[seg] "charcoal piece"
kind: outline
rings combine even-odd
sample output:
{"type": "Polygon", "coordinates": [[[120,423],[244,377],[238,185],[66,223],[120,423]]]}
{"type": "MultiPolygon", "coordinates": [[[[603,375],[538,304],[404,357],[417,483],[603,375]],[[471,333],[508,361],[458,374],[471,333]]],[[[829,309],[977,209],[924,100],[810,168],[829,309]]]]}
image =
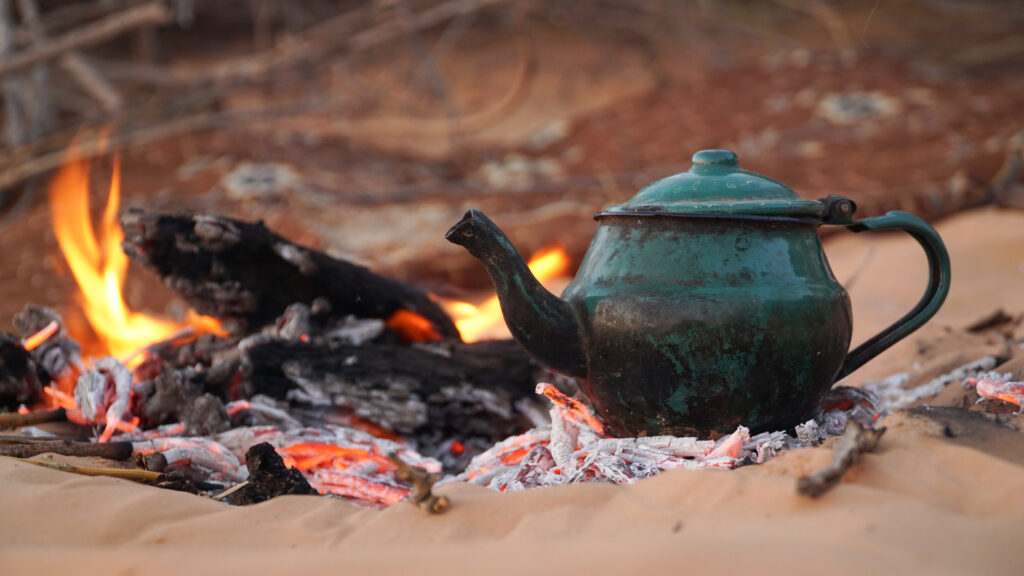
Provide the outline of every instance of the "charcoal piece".
{"type": "Polygon", "coordinates": [[[197,397],[182,411],[180,419],[185,425],[185,436],[205,436],[225,431],[231,427],[230,419],[221,400],[209,393],[205,393],[197,397]]]}
{"type": "Polygon", "coordinates": [[[120,216],[125,235],[123,248],[131,259],[158,274],[168,286],[188,301],[197,311],[229,322],[236,333],[251,332],[274,321],[293,303],[303,303],[325,311],[333,317],[387,318],[400,309],[415,312],[431,321],[443,337],[458,338],[458,331],[449,317],[427,294],[413,286],[379,276],[367,268],[336,259],[315,250],[293,244],[270,231],[261,223],[252,223],[206,215],[183,216],[161,215],[133,209],[120,216]]]}
{"type": "Polygon", "coordinates": [[[437,438],[464,437],[481,437],[493,442],[532,427],[531,423],[515,405],[517,401],[534,401],[534,387],[544,371],[518,343],[510,340],[472,343],[448,342],[410,346],[377,344],[361,346],[329,345],[313,342],[306,343],[254,336],[242,342],[243,366],[250,394],[259,393],[298,404],[350,410],[357,416],[389,430],[406,436],[422,438],[437,446],[437,438]]]}
{"type": "Polygon", "coordinates": [[[56,333],[30,352],[32,357],[38,366],[42,368],[45,378],[54,379],[65,373],[72,367],[81,364],[81,346],[67,334],[63,327],[62,317],[52,309],[43,306],[27,305],[13,317],[13,324],[22,338],[27,338],[38,332],[55,320],[61,327],[56,333]]]}
{"type": "Polygon", "coordinates": [[[283,495],[313,495],[318,494],[310,485],[301,472],[294,468],[287,468],[281,457],[269,443],[264,442],[251,446],[246,454],[246,465],[249,471],[249,483],[227,498],[231,504],[244,505],[259,503],[283,495]]]}
{"type": "Polygon", "coordinates": [[[41,385],[37,376],[35,364],[32,359],[29,352],[24,349],[19,340],[7,334],[0,333],[0,406],[7,410],[14,410],[21,404],[29,404],[37,400],[41,392],[41,385]]]}
{"type": "Polygon", "coordinates": [[[185,470],[174,470],[164,475],[164,479],[155,485],[159,487],[176,491],[185,492],[196,495],[200,494],[201,490],[194,478],[185,470]]]}
{"type": "Polygon", "coordinates": [[[193,380],[194,372],[190,369],[183,370],[169,370],[162,373],[152,380],[138,383],[134,388],[132,413],[139,417],[143,426],[147,428],[180,421],[185,406],[189,406],[201,393],[201,389],[193,380]]]}
{"type": "Polygon", "coordinates": [[[132,413],[137,416],[144,427],[149,428],[165,424],[179,422],[185,424],[186,435],[203,436],[220,432],[230,428],[230,419],[220,398],[204,391],[208,383],[205,374],[190,367],[179,370],[166,370],[152,380],[141,382],[133,386],[132,413]]]}

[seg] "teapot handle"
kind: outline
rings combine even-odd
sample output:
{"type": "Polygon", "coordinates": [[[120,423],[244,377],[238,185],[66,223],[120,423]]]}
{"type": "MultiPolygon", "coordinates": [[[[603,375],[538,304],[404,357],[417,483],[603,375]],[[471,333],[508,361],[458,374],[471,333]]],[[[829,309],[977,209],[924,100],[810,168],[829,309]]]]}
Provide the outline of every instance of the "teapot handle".
{"type": "Polygon", "coordinates": [[[825,223],[846,225],[847,229],[856,232],[895,229],[906,231],[921,244],[927,257],[929,269],[929,279],[925,293],[913,309],[883,331],[866,341],[849,353],[836,377],[837,382],[894,344],[919,328],[937,312],[948,294],[951,274],[950,260],[943,241],[936,231],[919,217],[900,211],[893,211],[881,216],[851,222],[849,218],[853,211],[852,201],[848,207],[838,206],[838,210],[832,210],[833,218],[826,217],[825,223]]]}

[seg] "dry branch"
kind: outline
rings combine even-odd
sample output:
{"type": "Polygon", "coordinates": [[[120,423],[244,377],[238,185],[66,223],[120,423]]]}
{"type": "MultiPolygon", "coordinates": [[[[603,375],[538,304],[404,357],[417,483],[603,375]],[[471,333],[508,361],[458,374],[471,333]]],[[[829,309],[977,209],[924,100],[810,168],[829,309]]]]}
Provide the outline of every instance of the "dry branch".
{"type": "Polygon", "coordinates": [[[65,440],[50,440],[20,444],[0,444],[0,455],[21,458],[28,458],[39,454],[50,453],[71,456],[89,456],[100,457],[115,460],[126,460],[132,456],[132,442],[112,442],[102,443],[80,442],[65,440]]]}
{"type": "Polygon", "coordinates": [[[834,447],[833,462],[818,472],[809,476],[801,477],[797,483],[797,493],[815,498],[822,495],[840,482],[845,474],[858,460],[861,454],[873,451],[877,446],[880,439],[886,430],[886,427],[866,429],[851,423],[836,443],[834,447]]]}
{"type": "Polygon", "coordinates": [[[0,413],[0,427],[11,427],[32,426],[43,423],[65,421],[67,419],[65,410],[62,407],[54,410],[30,412],[25,414],[17,413],[0,413]]]}
{"type": "Polygon", "coordinates": [[[50,60],[70,51],[106,41],[127,31],[143,26],[163,25],[172,21],[173,13],[160,1],[130,8],[79,28],[35,47],[0,60],[0,77],[42,61],[50,60]]]}

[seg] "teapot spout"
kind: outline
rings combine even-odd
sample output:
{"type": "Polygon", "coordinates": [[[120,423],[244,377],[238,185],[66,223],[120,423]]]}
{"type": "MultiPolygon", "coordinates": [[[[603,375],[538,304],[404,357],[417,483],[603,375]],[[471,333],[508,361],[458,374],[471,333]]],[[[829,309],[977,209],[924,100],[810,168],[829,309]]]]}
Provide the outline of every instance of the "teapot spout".
{"type": "Polygon", "coordinates": [[[506,323],[514,337],[535,357],[553,370],[575,377],[586,377],[586,359],[583,351],[580,322],[570,304],[546,290],[537,280],[523,259],[503,232],[481,212],[474,209],[466,212],[463,218],[445,234],[446,239],[465,248],[483,263],[494,285],[506,323]]]}

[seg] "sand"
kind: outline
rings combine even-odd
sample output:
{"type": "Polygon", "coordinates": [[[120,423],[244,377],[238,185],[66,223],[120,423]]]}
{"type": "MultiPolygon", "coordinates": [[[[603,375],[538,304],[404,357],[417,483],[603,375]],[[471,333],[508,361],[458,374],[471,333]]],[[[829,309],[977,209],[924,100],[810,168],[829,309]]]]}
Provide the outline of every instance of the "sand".
{"type": "MultiPolygon", "coordinates": [[[[318,497],[284,497],[246,508],[230,507],[208,499],[107,478],[88,478],[0,458],[0,574],[167,574],[472,573],[477,574],[691,572],[707,570],[835,574],[899,573],[960,574],[1023,574],[1024,558],[1018,545],[1024,523],[1024,435],[977,412],[920,409],[887,417],[882,424],[889,427],[876,453],[866,454],[840,485],[817,501],[795,494],[795,478],[821,468],[831,460],[831,445],[783,453],[767,464],[734,470],[672,471],[627,487],[599,484],[552,487],[514,494],[499,494],[469,485],[449,485],[439,490],[454,503],[447,513],[433,517],[405,503],[383,511],[362,510],[336,500],[318,497]]],[[[1011,312],[1024,312],[1024,214],[986,209],[958,216],[938,226],[952,253],[955,277],[949,303],[929,329],[935,338],[943,324],[960,327],[1001,306],[1011,312]]],[[[873,240],[861,235],[830,241],[829,254],[840,280],[857,268],[872,243],[875,253],[851,290],[859,339],[892,320],[913,304],[923,287],[923,259],[912,240],[891,234],[873,240]]],[[[946,346],[915,346],[914,339],[868,368],[927,372],[927,355],[982,353],[992,342],[964,335],[946,346]]],[[[965,393],[952,388],[931,403],[958,405],[965,393]]],[[[1021,426],[1023,418],[1006,416],[1021,426]]]]}

